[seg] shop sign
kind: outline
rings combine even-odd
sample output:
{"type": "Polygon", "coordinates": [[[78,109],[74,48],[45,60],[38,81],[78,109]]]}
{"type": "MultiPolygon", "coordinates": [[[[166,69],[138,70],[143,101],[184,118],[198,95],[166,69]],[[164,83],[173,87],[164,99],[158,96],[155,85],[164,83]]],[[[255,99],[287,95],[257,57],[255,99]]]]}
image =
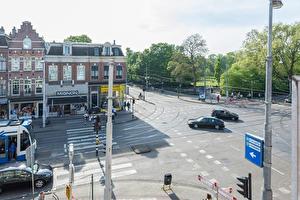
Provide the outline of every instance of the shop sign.
{"type": "MultiPolygon", "coordinates": [[[[120,92],[125,90],[125,85],[121,84],[122,85],[113,85],[113,91],[119,91],[120,92]]],[[[100,87],[102,93],[108,92],[108,85],[105,85],[103,86],[100,87]]]]}
{"type": "Polygon", "coordinates": [[[56,96],[72,96],[79,95],[79,91],[77,90],[72,90],[70,91],[56,91],[56,96]]]}

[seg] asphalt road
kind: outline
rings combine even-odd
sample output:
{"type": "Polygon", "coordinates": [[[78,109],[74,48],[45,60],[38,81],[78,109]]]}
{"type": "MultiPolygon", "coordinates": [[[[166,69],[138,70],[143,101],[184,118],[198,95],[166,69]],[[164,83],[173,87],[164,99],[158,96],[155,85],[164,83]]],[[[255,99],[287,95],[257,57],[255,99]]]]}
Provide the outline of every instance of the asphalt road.
{"type": "MultiPolygon", "coordinates": [[[[112,178],[115,184],[114,193],[117,199],[124,199],[129,198],[136,199],[140,198],[163,199],[158,193],[149,189],[148,193],[143,193],[143,183],[158,184],[154,187],[160,192],[164,174],[172,172],[174,185],[184,187],[186,192],[177,193],[179,199],[190,199],[191,195],[202,197],[204,185],[198,181],[197,176],[202,174],[207,180],[216,181],[222,187],[233,187],[235,196],[242,199],[236,191],[237,176],[245,176],[251,171],[253,179],[253,199],[260,199],[263,180],[262,175],[262,169],[255,166],[244,158],[244,134],[248,132],[262,137],[264,126],[264,105],[258,105],[245,108],[241,108],[234,106],[229,106],[229,110],[238,113],[241,121],[235,122],[225,121],[226,129],[222,131],[204,129],[190,129],[187,125],[187,119],[210,115],[213,108],[225,105],[214,105],[188,101],[164,93],[146,92],[146,101],[137,100],[134,109],[134,114],[138,120],[114,125],[114,132],[113,141],[115,145],[113,153],[112,178]],[[143,154],[135,154],[130,147],[141,144],[149,146],[151,152],[143,154]],[[194,188],[190,191],[186,188],[194,188]],[[185,196],[188,192],[190,196],[185,196]]],[[[40,162],[52,164],[55,168],[54,182],[48,188],[63,189],[68,180],[68,158],[64,148],[65,144],[75,143],[75,186],[86,185],[90,184],[92,173],[95,182],[99,182],[103,177],[104,154],[100,153],[99,159],[95,157],[94,135],[91,123],[87,123],[81,118],[55,121],[46,129],[35,133],[38,143],[38,153],[37,158],[40,162]]],[[[290,199],[291,185],[290,162],[291,154],[291,130],[290,125],[291,113],[290,106],[272,105],[273,143],[272,187],[275,199],[290,199]]],[[[30,195],[30,187],[26,189],[9,190],[0,196],[1,199],[10,199],[22,195],[30,195]]],[[[136,88],[130,88],[130,95],[137,97],[142,90],[136,88]]],[[[83,190],[80,195],[90,197],[90,190],[83,190]]],[[[104,130],[102,136],[105,140],[104,130]]]]}

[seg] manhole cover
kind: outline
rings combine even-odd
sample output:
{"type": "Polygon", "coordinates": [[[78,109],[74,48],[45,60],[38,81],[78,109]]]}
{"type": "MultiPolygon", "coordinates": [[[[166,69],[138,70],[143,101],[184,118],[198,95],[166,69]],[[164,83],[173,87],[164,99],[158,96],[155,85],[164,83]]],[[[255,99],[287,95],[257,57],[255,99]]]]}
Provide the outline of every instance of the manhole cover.
{"type": "Polygon", "coordinates": [[[132,150],[137,154],[147,153],[151,151],[151,149],[146,145],[133,145],[135,146],[131,146],[132,150]]]}

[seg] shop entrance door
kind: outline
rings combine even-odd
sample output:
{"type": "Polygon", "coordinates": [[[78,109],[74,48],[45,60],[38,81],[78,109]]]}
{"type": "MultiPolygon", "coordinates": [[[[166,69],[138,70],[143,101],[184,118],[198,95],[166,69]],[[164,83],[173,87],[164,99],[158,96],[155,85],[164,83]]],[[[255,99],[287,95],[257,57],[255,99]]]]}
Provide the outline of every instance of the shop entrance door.
{"type": "Polygon", "coordinates": [[[38,117],[41,117],[43,114],[43,105],[44,104],[40,103],[38,105],[38,117]]]}
{"type": "Polygon", "coordinates": [[[8,161],[8,138],[4,133],[3,131],[1,134],[0,132],[0,163],[7,163],[8,161]]]}
{"type": "Polygon", "coordinates": [[[64,114],[70,114],[71,112],[70,104],[66,104],[65,106],[64,104],[64,114]]]}

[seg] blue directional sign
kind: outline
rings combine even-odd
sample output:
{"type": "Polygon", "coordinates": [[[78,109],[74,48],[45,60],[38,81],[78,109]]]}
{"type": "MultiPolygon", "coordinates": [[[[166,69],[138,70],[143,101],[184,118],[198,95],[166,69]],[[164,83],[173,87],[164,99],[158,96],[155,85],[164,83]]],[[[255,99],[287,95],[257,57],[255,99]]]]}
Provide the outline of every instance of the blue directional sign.
{"type": "Polygon", "coordinates": [[[245,136],[245,158],[254,164],[260,167],[263,167],[264,146],[264,142],[263,138],[259,137],[249,133],[246,133],[245,136]]]}

